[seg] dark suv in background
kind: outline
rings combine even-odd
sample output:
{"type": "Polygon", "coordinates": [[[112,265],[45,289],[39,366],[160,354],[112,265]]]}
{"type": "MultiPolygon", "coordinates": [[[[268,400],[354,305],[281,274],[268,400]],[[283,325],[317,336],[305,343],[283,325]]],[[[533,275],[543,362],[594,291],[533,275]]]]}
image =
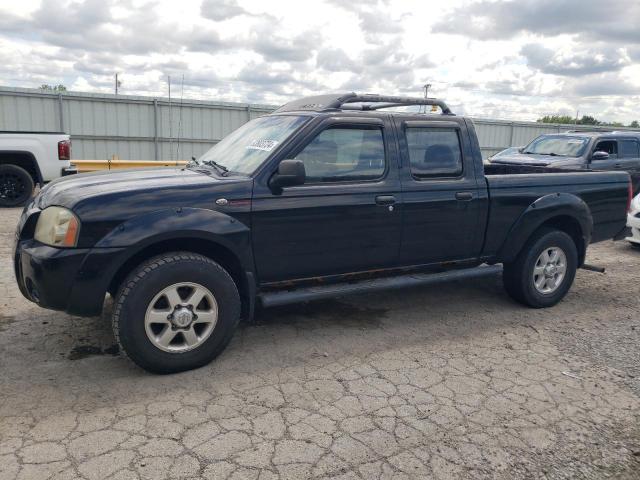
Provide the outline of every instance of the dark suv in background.
{"type": "Polygon", "coordinates": [[[618,170],[630,172],[633,180],[635,194],[640,187],[640,132],[614,131],[569,131],[564,133],[540,135],[526,146],[513,153],[499,156],[490,160],[491,164],[518,165],[526,165],[536,167],[546,167],[568,169],[581,169],[605,171],[610,170],[618,170]]]}

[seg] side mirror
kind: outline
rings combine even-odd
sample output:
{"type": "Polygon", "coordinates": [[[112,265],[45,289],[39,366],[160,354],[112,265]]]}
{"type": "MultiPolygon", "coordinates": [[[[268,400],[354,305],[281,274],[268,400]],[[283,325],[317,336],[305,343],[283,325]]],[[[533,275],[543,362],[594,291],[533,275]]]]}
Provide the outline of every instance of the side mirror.
{"type": "Polygon", "coordinates": [[[304,164],[301,160],[290,160],[284,160],[280,162],[277,172],[270,178],[269,183],[270,188],[278,190],[287,187],[305,184],[306,174],[304,164]]]}
{"type": "Polygon", "coordinates": [[[605,160],[609,158],[609,153],[608,153],[604,151],[595,151],[592,155],[592,160],[605,160]]]}
{"type": "Polygon", "coordinates": [[[518,147],[517,151],[519,152],[517,153],[523,153],[525,148],[524,146],[522,147],[518,147]]]}

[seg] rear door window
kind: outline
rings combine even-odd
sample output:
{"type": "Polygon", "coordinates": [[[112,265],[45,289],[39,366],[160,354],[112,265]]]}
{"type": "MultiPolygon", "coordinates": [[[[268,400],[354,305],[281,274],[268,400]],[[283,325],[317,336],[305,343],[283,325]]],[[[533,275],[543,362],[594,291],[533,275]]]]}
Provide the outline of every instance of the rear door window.
{"type": "Polygon", "coordinates": [[[640,158],[640,143],[637,141],[632,139],[626,140],[619,140],[620,154],[622,158],[640,158]]]}
{"type": "Polygon", "coordinates": [[[460,138],[456,128],[424,128],[408,127],[405,131],[409,154],[411,173],[415,178],[444,177],[457,177],[462,174],[463,168],[460,138]]]}

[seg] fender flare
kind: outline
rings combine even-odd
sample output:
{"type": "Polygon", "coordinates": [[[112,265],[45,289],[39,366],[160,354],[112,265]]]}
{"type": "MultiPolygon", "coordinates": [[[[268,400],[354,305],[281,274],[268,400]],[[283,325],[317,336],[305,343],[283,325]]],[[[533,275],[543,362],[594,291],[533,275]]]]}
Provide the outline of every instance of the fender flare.
{"type": "Polygon", "coordinates": [[[93,248],[126,248],[126,255],[119,263],[117,269],[126,262],[149,246],[163,241],[184,239],[187,250],[189,239],[197,239],[204,240],[217,244],[231,252],[237,259],[244,271],[250,272],[254,271],[249,227],[236,219],[219,211],[196,208],[172,208],[155,211],[129,219],[116,227],[99,241],[93,248]]]}
{"type": "Polygon", "coordinates": [[[497,262],[508,262],[514,260],[531,235],[545,223],[558,217],[570,217],[579,224],[583,247],[578,246],[579,264],[583,264],[586,248],[590,242],[593,226],[593,219],[589,207],[582,199],[575,195],[567,193],[553,193],[539,198],[526,209],[513,224],[504,242],[497,255],[497,262]]]}

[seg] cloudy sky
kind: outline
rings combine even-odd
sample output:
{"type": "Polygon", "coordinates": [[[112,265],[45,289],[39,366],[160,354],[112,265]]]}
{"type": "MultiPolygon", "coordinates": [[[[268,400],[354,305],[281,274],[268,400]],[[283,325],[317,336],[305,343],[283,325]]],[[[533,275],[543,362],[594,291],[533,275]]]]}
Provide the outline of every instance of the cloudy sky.
{"type": "Polygon", "coordinates": [[[184,74],[184,98],[191,98],[278,104],[299,96],[330,91],[345,91],[421,95],[424,83],[432,83],[430,93],[446,100],[455,112],[476,116],[532,120],[546,114],[592,115],[600,119],[624,121],[640,120],[640,0],[450,0],[441,3],[422,0],[83,0],[0,0],[0,85],[24,87],[63,83],[71,90],[113,93],[114,73],[120,72],[123,94],[167,95],[167,75],[171,75],[174,95],[179,95],[184,74]]]}

